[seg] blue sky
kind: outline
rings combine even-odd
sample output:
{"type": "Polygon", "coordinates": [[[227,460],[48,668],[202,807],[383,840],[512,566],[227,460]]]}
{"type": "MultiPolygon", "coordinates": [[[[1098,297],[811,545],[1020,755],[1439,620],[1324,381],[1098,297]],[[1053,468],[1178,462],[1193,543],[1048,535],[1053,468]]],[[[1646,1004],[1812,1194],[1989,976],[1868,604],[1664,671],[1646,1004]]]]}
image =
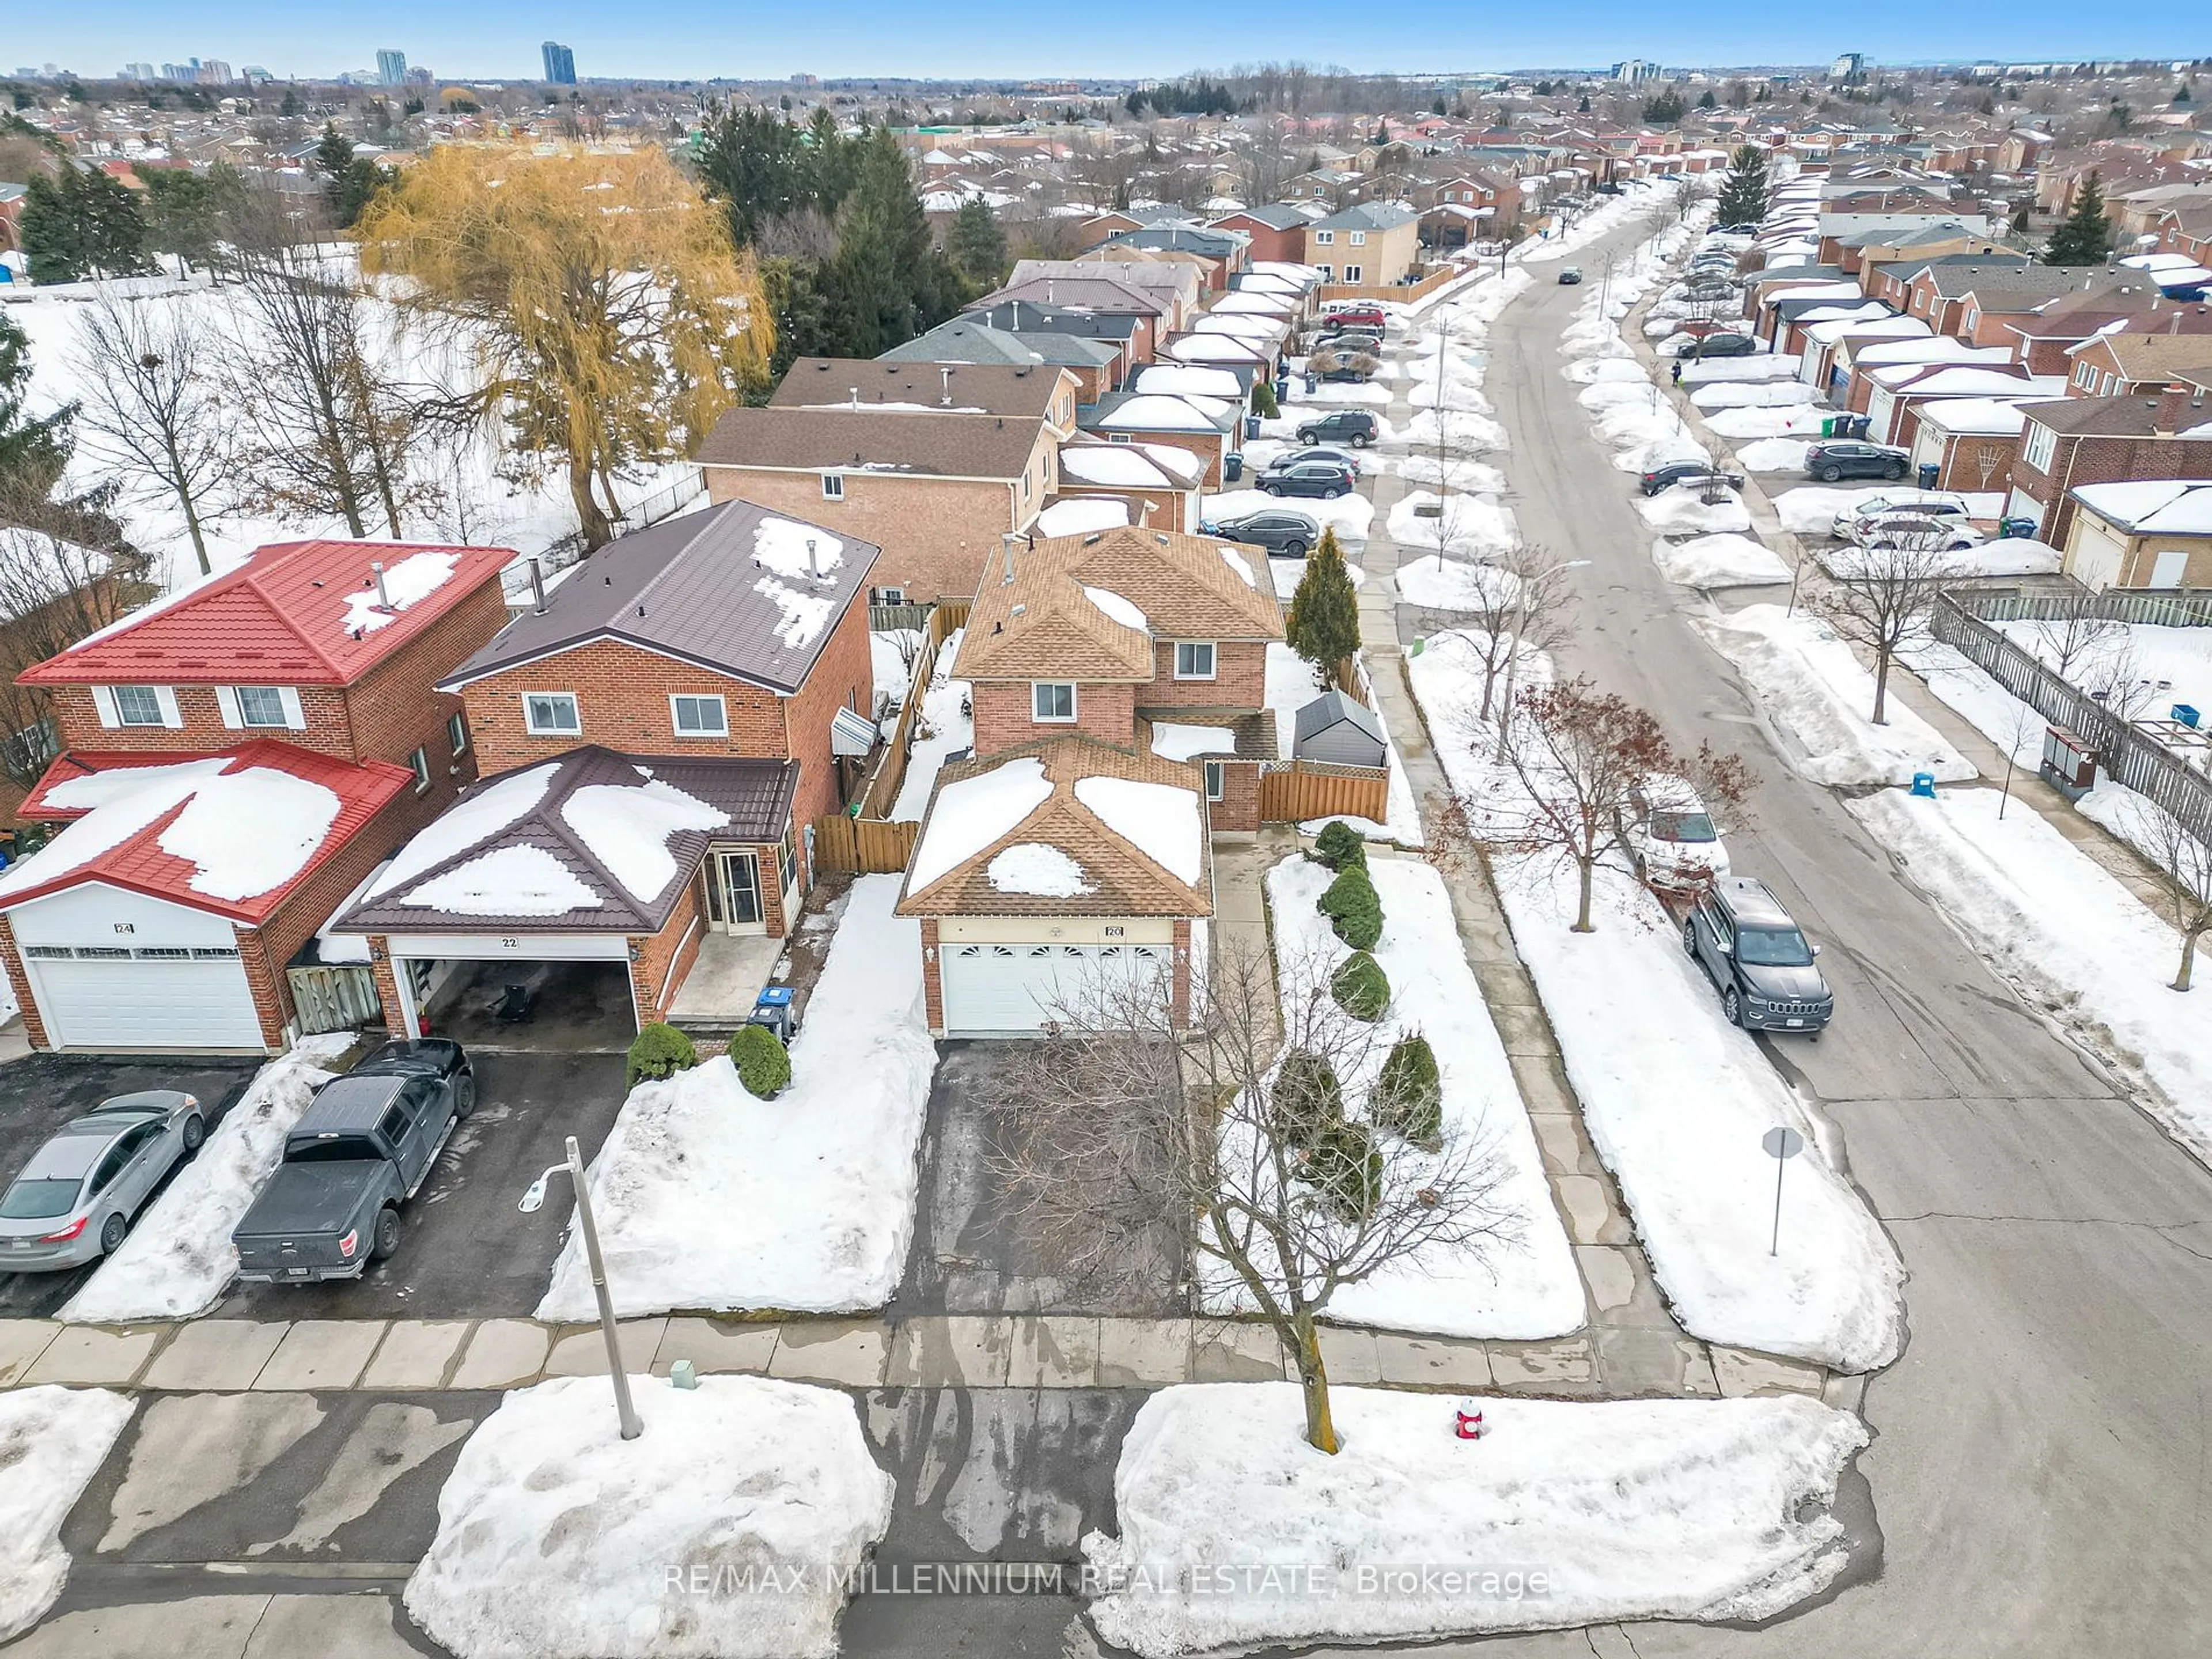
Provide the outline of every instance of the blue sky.
{"type": "Polygon", "coordinates": [[[2179,9],[2128,7],[2116,12],[2036,0],[2003,9],[2000,33],[1977,27],[1970,9],[1932,8],[1921,0],[1867,0],[1853,8],[1786,8],[1730,0],[1700,5],[1588,0],[1571,7],[1474,7],[1432,0],[1388,7],[1350,6],[1336,0],[1221,0],[1195,8],[1183,0],[1121,0],[1097,9],[988,0],[933,9],[903,0],[842,0],[829,5],[736,6],[725,0],[664,0],[645,6],[482,0],[400,0],[345,9],[268,0],[94,0],[87,5],[12,0],[0,33],[0,71],[52,61],[82,73],[113,74],[124,62],[214,58],[289,74],[326,76],[373,65],[379,47],[396,47],[445,75],[522,79],[538,74],[539,41],[554,37],[573,46],[580,76],[780,77],[800,70],[824,76],[1132,76],[1273,58],[1405,71],[1601,64],[1632,55],[1682,64],[1814,63],[1848,48],[1885,60],[2185,56],[2203,40],[2179,9]]]}

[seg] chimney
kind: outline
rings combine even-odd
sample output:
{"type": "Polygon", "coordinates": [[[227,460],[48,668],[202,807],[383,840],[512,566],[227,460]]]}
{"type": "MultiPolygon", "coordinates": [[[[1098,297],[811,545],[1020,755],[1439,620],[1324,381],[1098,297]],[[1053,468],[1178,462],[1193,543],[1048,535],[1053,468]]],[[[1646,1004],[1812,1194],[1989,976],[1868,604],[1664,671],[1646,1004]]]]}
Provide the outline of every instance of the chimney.
{"type": "Polygon", "coordinates": [[[2169,382],[2156,401],[2152,419],[2153,436],[2173,437],[2183,427],[2182,415],[2191,397],[2191,389],[2182,382],[2169,382]]]}
{"type": "Polygon", "coordinates": [[[533,601],[532,608],[535,614],[542,614],[547,610],[547,602],[542,572],[541,561],[537,556],[529,560],[530,585],[533,601]]]}
{"type": "Polygon", "coordinates": [[[950,385],[952,371],[950,366],[942,366],[940,369],[942,388],[941,406],[948,408],[951,406],[952,399],[950,385]]]}
{"type": "Polygon", "coordinates": [[[392,608],[386,581],[384,563],[380,561],[372,561],[371,566],[379,609],[388,610],[392,608]]]}
{"type": "Polygon", "coordinates": [[[1014,549],[1021,538],[1018,532],[1002,532],[1003,565],[1002,586],[1011,584],[1014,579],[1015,568],[1014,549]]]}

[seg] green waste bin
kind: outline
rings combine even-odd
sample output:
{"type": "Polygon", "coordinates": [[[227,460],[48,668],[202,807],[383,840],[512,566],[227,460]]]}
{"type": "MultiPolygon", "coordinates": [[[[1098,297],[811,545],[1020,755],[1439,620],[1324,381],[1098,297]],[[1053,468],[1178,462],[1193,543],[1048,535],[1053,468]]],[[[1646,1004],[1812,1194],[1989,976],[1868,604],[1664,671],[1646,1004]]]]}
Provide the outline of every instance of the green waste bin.
{"type": "Polygon", "coordinates": [[[1838,422],[1836,417],[1832,416],[1822,419],[1820,435],[1824,439],[1832,438],[1836,435],[1838,422]]]}

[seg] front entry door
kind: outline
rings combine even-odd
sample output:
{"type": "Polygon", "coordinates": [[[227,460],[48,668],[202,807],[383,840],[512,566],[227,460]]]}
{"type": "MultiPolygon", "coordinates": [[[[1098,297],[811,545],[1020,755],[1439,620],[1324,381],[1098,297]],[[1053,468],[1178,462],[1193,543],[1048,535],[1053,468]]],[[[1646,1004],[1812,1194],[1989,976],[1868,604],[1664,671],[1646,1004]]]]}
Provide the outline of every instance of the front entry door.
{"type": "Polygon", "coordinates": [[[710,894],[712,918],[721,931],[735,933],[758,933],[765,932],[757,856],[753,852],[716,852],[712,861],[713,881],[710,894]]]}

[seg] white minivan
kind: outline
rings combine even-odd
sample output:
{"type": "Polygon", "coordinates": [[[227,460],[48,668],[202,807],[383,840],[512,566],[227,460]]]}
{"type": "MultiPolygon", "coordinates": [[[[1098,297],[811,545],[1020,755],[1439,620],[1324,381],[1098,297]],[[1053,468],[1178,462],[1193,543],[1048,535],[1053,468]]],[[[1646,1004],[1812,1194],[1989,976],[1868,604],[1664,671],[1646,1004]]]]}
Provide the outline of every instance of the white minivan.
{"type": "Polygon", "coordinates": [[[1717,827],[1704,803],[1686,780],[1673,775],[1654,775],[1630,792],[1629,813],[1623,836],[1644,879],[1654,888],[1686,891],[1704,888],[1729,872],[1729,860],[1717,827]]]}

